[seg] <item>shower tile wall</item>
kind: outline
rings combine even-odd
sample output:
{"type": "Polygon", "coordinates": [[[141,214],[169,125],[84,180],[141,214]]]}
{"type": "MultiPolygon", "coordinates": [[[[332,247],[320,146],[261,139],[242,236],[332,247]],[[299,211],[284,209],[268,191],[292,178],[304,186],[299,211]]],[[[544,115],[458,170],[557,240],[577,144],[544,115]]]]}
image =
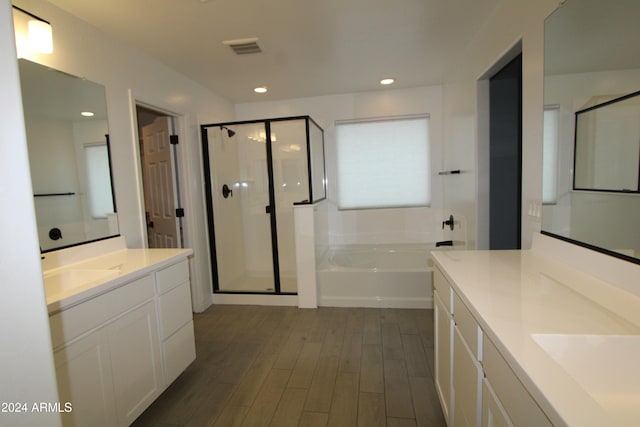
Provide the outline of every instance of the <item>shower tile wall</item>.
{"type": "Polygon", "coordinates": [[[450,213],[437,208],[429,208],[425,207],[388,209],[338,211],[336,204],[329,204],[330,245],[361,244],[418,243],[434,242],[450,238],[442,227],[442,222],[450,213]]]}

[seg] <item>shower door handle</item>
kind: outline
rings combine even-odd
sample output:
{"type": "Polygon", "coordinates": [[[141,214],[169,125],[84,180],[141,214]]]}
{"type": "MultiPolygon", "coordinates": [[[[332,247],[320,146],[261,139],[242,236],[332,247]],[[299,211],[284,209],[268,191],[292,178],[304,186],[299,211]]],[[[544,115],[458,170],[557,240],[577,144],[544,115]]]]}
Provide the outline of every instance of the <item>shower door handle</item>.
{"type": "Polygon", "coordinates": [[[227,184],[224,184],[222,188],[222,194],[225,199],[229,197],[229,196],[233,196],[233,192],[227,184]]]}
{"type": "Polygon", "coordinates": [[[271,214],[272,212],[271,205],[266,205],[265,208],[265,213],[267,214],[271,214]]]}

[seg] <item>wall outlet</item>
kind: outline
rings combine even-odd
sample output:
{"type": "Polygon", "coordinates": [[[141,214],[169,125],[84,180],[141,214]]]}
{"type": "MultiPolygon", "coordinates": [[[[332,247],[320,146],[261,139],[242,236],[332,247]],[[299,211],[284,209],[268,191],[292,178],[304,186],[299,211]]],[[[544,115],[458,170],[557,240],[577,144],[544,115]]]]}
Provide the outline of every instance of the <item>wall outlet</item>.
{"type": "Polygon", "coordinates": [[[526,204],[527,214],[528,217],[535,220],[540,221],[542,208],[542,204],[541,200],[537,199],[529,199],[526,204]]]}

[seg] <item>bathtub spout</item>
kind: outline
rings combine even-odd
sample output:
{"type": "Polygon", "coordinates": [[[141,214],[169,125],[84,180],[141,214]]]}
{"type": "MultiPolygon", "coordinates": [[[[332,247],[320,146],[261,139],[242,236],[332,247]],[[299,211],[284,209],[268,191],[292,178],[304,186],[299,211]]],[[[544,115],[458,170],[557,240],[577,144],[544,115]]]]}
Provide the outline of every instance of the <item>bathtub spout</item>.
{"type": "Polygon", "coordinates": [[[435,246],[437,247],[444,246],[453,246],[453,241],[451,240],[446,240],[444,241],[440,241],[436,242],[435,246]]]}

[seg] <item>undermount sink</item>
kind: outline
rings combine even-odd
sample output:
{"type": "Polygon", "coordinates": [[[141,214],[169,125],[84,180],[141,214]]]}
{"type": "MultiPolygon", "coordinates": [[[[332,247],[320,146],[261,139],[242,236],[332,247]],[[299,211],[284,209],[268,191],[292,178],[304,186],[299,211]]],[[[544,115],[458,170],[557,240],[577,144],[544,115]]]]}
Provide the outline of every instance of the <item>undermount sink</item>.
{"type": "Polygon", "coordinates": [[[608,414],[622,426],[636,426],[640,417],[640,362],[638,358],[640,351],[640,335],[596,335],[532,334],[534,341],[576,381],[608,414]]]}
{"type": "Polygon", "coordinates": [[[51,292],[64,292],[76,288],[117,276],[120,272],[116,269],[77,269],[73,270],[67,270],[55,273],[45,275],[44,278],[45,287],[51,292]]]}

